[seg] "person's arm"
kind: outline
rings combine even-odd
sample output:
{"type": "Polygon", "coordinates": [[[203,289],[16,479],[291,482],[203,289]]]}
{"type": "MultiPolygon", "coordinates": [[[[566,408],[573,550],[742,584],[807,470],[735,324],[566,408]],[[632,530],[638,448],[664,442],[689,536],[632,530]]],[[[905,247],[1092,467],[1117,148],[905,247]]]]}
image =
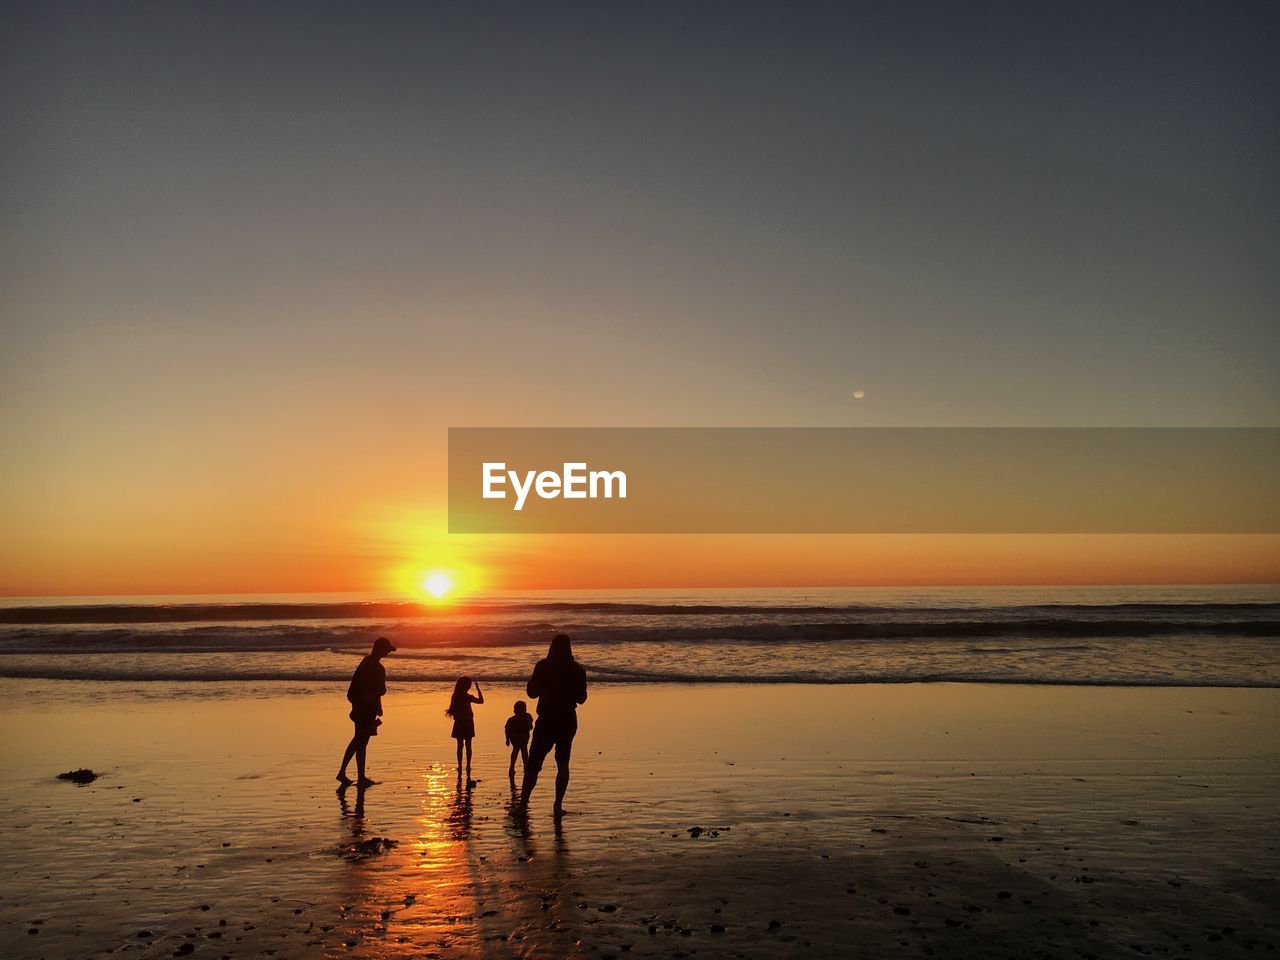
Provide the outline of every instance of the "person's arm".
{"type": "Polygon", "coordinates": [[[477,695],[476,697],[471,697],[472,702],[478,704],[484,704],[484,699],[482,691],[478,682],[475,682],[475,686],[477,695]]]}
{"type": "Polygon", "coordinates": [[[541,697],[542,687],[540,673],[541,661],[535,667],[526,685],[526,693],[528,697],[535,699],[541,697]]]}
{"type": "Polygon", "coordinates": [[[585,670],[580,667],[578,668],[577,687],[575,698],[579,705],[584,704],[587,698],[587,688],[585,670]]]}

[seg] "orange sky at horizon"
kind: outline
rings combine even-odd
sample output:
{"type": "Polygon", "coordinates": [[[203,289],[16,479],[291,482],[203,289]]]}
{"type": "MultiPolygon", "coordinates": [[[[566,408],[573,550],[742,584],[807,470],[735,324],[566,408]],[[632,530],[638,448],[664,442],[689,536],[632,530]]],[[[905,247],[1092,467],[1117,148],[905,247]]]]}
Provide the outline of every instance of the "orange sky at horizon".
{"type": "MultiPolygon", "coordinates": [[[[0,596],[51,596],[356,592],[418,596],[421,578],[432,569],[449,572],[458,595],[533,589],[697,588],[946,585],[1248,583],[1280,583],[1280,535],[448,535],[446,515],[444,430],[412,435],[412,406],[393,390],[389,399],[370,392],[358,401],[329,394],[315,397],[240,394],[236,406],[212,413],[207,395],[182,388],[167,371],[148,373],[172,384],[170,405],[160,408],[128,398],[82,408],[72,417],[33,410],[26,453],[0,477],[0,526],[7,534],[0,556],[0,596]]],[[[524,419],[554,420],[554,409],[529,406],[524,419]]]]}
{"type": "Polygon", "coordinates": [[[165,595],[354,592],[421,597],[420,580],[433,569],[449,573],[456,596],[522,590],[950,585],[1280,583],[1280,535],[974,535],[970,534],[790,535],[733,534],[451,535],[447,534],[444,430],[434,431],[414,444],[396,438],[408,425],[405,415],[376,417],[371,408],[322,397],[306,410],[311,422],[298,422],[298,406],[267,404],[183,433],[184,394],[176,389],[171,406],[104,422],[104,407],[80,411],[76,442],[59,448],[47,441],[0,477],[0,525],[7,533],[0,555],[0,596],[165,595]]]}
{"type": "MultiPolygon", "coordinates": [[[[298,407],[271,404],[182,433],[182,393],[176,391],[174,405],[147,418],[84,431],[73,445],[46,445],[0,477],[0,524],[6,531],[5,549],[0,551],[0,596],[351,593],[419,596],[421,580],[430,571],[447,571],[457,596],[515,590],[955,585],[1256,584],[1280,581],[1280,535],[962,535],[958,534],[806,535],[748,534],[448,535],[445,509],[443,429],[412,445],[397,437],[408,421],[388,415],[361,430],[360,406],[344,408],[322,397],[308,411],[312,424],[298,423],[298,407]],[[343,436],[343,452],[335,455],[330,434],[343,436]]],[[[77,416],[88,425],[102,423],[102,410],[85,410],[77,416]]]]}
{"type": "Polygon", "coordinates": [[[169,5],[33,5],[8,19],[0,113],[8,129],[0,260],[0,596],[54,596],[317,592],[413,593],[428,570],[448,571],[460,594],[508,590],[857,585],[1280,583],[1280,535],[447,535],[447,427],[1274,427],[1280,399],[1274,206],[1274,56],[1253,16],[1169,9],[1153,33],[1142,16],[1001,17],[934,18],[855,5],[734,7],[731,30],[714,4],[635,9],[633,17],[589,7],[562,19],[525,4],[498,18],[473,6],[169,5]]]}
{"type": "MultiPolygon", "coordinates": [[[[419,407],[462,419],[460,398],[440,396],[434,383],[417,405],[404,381],[353,395],[310,391],[295,367],[287,381],[230,394],[225,386],[183,382],[172,369],[144,368],[137,374],[163,384],[170,403],[155,406],[146,395],[116,395],[74,411],[52,407],[30,410],[14,443],[25,451],[0,478],[0,526],[7,534],[0,556],[0,596],[52,596],[357,592],[417,596],[422,577],[431,570],[448,571],[459,595],[511,590],[1041,584],[1280,583],[1280,535],[448,535],[446,512],[446,438],[444,429],[414,430],[419,407]]],[[[522,422],[565,420],[566,398],[541,395],[524,407],[522,422]]],[[[600,420],[634,424],[622,400],[597,406],[600,420]]],[[[502,411],[495,402],[467,419],[499,423],[502,411]]],[[[868,424],[887,416],[864,401],[868,424]]],[[[117,376],[99,357],[95,376],[117,376]]]]}
{"type": "Polygon", "coordinates": [[[857,535],[549,535],[433,536],[406,522],[401,540],[384,530],[370,530],[366,538],[303,543],[286,535],[239,543],[228,531],[218,538],[159,537],[143,528],[130,544],[113,538],[75,543],[49,541],[6,553],[0,565],[0,594],[11,596],[81,596],[303,593],[354,593],[422,597],[422,579],[434,571],[448,575],[451,595],[472,596],[512,591],[665,588],[836,587],[1280,583],[1280,535],[975,535],[971,534],[857,535]]]}

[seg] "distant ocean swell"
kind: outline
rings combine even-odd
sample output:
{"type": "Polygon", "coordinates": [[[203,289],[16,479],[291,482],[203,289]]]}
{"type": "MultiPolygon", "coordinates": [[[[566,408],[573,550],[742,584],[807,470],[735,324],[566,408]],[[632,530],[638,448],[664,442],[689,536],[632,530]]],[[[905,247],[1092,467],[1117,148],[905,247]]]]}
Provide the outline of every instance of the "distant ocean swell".
{"type": "Polygon", "coordinates": [[[442,608],[406,602],[167,604],[101,604],[0,607],[0,624],[104,624],[338,620],[377,621],[423,620],[546,613],[552,614],[701,617],[735,615],[834,615],[861,620],[880,620],[910,611],[913,617],[961,612],[974,618],[996,614],[1005,617],[1036,613],[1070,623],[1074,614],[1089,621],[1101,613],[1124,614],[1124,622],[1139,620],[1138,614],[1180,612],[1197,621],[1255,613],[1280,616],[1280,605],[1272,603],[1199,603],[1031,604],[990,607],[913,606],[860,604],[813,605],[802,603],[723,604],[540,601],[519,602],[501,601],[452,605],[442,608]]]}
{"type": "Polygon", "coordinates": [[[967,682],[1083,685],[1280,687],[1280,602],[1221,602],[1212,588],[1133,590],[1122,600],[1085,588],[1058,593],[1095,602],[1008,602],[1018,594],[989,591],[947,595],[885,594],[892,602],[840,602],[846,595],[764,597],[749,593],[657,602],[491,601],[436,607],[396,602],[86,603],[0,606],[0,677],[51,680],[292,682],[340,685],[373,636],[388,635],[399,648],[388,671],[396,684],[446,684],[464,673],[496,683],[520,683],[552,634],[568,631],[596,683],[838,683],[967,682]],[[1171,603],[1169,593],[1195,600],[1171,603]]]}

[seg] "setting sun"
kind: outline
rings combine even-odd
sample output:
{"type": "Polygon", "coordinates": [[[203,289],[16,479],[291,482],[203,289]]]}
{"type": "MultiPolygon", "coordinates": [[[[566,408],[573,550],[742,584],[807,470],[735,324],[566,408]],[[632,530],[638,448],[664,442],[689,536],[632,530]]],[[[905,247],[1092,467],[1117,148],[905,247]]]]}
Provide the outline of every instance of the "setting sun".
{"type": "Polygon", "coordinates": [[[441,598],[452,589],[452,582],[448,574],[441,572],[431,572],[421,582],[422,589],[436,598],[441,598]]]}

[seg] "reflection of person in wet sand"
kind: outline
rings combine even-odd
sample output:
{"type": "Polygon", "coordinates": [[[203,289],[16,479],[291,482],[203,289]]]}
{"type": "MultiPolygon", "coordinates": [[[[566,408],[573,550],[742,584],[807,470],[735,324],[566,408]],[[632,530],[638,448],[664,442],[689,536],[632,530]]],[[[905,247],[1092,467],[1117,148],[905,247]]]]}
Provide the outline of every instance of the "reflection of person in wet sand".
{"type": "Polygon", "coordinates": [[[472,794],[471,783],[469,779],[465,785],[459,768],[454,795],[446,819],[450,829],[450,836],[456,840],[465,840],[470,839],[472,822],[472,794]]]}
{"type": "Polygon", "coordinates": [[[365,797],[366,789],[362,787],[357,787],[354,807],[349,803],[347,790],[343,789],[338,794],[342,819],[349,821],[353,838],[358,841],[363,834],[365,809],[365,797]]]}
{"type": "Polygon", "coordinates": [[[563,799],[569,782],[572,742],[577,731],[576,707],[587,699],[586,670],[574,659],[570,637],[558,634],[551,642],[547,657],[536,664],[525,690],[529,697],[538,699],[536,724],[525,770],[520,800],[521,809],[526,808],[546,756],[554,748],[557,767],[554,813],[557,818],[563,814],[563,799]]]}
{"type": "Polygon", "coordinates": [[[472,755],[472,740],[475,735],[473,705],[485,703],[479,683],[475,682],[476,696],[469,694],[473,679],[464,676],[457,680],[446,715],[454,719],[451,735],[457,742],[457,754],[459,773],[461,773],[465,745],[466,772],[469,782],[471,777],[472,755]]]}
{"type": "Polygon", "coordinates": [[[386,637],[380,637],[375,640],[370,654],[363,658],[354,672],[348,689],[347,698],[352,706],[349,715],[355,726],[354,734],[346,749],[336,778],[344,790],[354,782],[345,774],[353,755],[356,760],[359,787],[363,788],[375,784],[366,775],[366,752],[369,739],[377,734],[383,712],[381,698],[386,692],[386,675],[381,660],[396,649],[386,637]]]}

